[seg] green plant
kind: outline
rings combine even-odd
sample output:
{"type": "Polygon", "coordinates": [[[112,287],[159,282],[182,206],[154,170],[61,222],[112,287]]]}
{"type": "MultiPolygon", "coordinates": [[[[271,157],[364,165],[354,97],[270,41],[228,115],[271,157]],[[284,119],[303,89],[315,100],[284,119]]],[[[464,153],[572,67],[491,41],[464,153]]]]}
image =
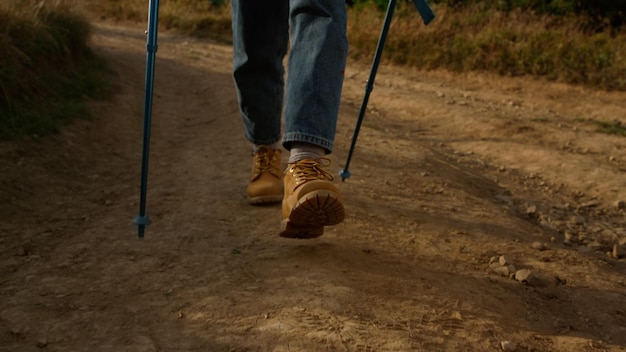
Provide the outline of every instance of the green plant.
{"type": "Polygon", "coordinates": [[[626,126],[622,125],[620,121],[615,121],[609,122],[596,120],[592,122],[598,126],[598,131],[602,133],[618,135],[626,137],[626,126]]]}

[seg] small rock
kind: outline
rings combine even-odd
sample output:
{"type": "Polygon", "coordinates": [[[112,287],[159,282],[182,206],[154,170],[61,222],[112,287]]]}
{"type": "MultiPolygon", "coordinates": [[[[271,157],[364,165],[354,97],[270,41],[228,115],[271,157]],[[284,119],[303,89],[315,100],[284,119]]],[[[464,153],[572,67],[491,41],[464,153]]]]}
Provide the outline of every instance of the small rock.
{"type": "Polygon", "coordinates": [[[571,219],[571,223],[579,226],[584,224],[585,223],[585,219],[583,217],[579,216],[573,216],[571,219]]]}
{"type": "Polygon", "coordinates": [[[509,267],[507,266],[502,266],[498,264],[500,263],[493,263],[490,267],[491,271],[492,271],[495,273],[505,277],[509,277],[511,273],[509,267]]]}
{"type": "Polygon", "coordinates": [[[511,352],[515,352],[517,349],[517,344],[511,341],[501,341],[501,347],[503,351],[511,352]]]}
{"type": "Polygon", "coordinates": [[[588,241],[588,243],[586,243],[586,246],[595,250],[600,250],[606,247],[605,245],[599,242],[594,240],[595,241],[588,241]]]}
{"type": "Polygon", "coordinates": [[[580,204],[581,207],[586,208],[590,208],[597,207],[600,203],[597,201],[590,201],[588,202],[587,202],[580,204]]]}
{"type": "Polygon", "coordinates": [[[499,264],[502,266],[506,266],[506,265],[511,263],[511,262],[509,257],[505,255],[501,255],[498,260],[499,264]]]}
{"type": "Polygon", "coordinates": [[[516,267],[513,265],[507,265],[508,270],[510,274],[508,276],[513,279],[516,271],[517,271],[516,267]]]}
{"type": "Polygon", "coordinates": [[[38,339],[38,340],[36,344],[37,347],[40,348],[44,348],[48,345],[48,341],[46,337],[38,339]]]}
{"type": "Polygon", "coordinates": [[[619,200],[615,202],[615,207],[619,210],[621,210],[626,209],[626,202],[622,200],[619,200]]]}
{"type": "Polygon", "coordinates": [[[624,247],[624,245],[616,244],[613,247],[612,253],[612,257],[616,259],[618,259],[626,255],[626,251],[624,247]]]}
{"type": "Polygon", "coordinates": [[[546,245],[544,243],[537,241],[536,241],[531,244],[531,246],[532,248],[537,250],[542,251],[546,249],[546,245]]]}
{"type": "Polygon", "coordinates": [[[527,269],[521,269],[515,272],[515,280],[516,280],[523,283],[527,283],[532,280],[533,276],[533,274],[531,270],[527,269]]]}
{"type": "Polygon", "coordinates": [[[531,217],[537,215],[537,207],[536,205],[526,206],[526,214],[531,217]]]}
{"type": "Polygon", "coordinates": [[[32,245],[30,241],[25,241],[17,250],[17,255],[20,256],[27,256],[32,253],[32,245]]]}
{"type": "Polygon", "coordinates": [[[564,235],[564,243],[566,244],[570,244],[576,240],[576,235],[573,233],[569,231],[566,231],[564,235]]]}

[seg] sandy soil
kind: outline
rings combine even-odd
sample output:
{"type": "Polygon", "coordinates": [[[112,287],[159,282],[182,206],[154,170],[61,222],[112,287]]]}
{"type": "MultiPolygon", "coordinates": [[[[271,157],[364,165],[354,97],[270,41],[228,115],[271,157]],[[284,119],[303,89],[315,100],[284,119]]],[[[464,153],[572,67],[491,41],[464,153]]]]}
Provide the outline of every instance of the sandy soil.
{"type": "MultiPolygon", "coordinates": [[[[106,58],[117,75],[115,96],[111,100],[91,102],[94,119],[74,122],[59,135],[0,144],[0,351],[626,351],[626,217],[626,137],[599,133],[593,120],[626,122],[626,94],[602,92],[522,78],[506,78],[481,74],[461,75],[381,67],[351,166],[352,178],[337,183],[344,195],[348,219],[316,240],[290,240],[277,237],[280,206],[248,206],[244,194],[249,171],[249,147],[243,136],[230,72],[231,47],[160,32],[155,95],[148,206],[153,222],[142,241],[131,224],[138,211],[145,44],[144,29],[98,24],[93,37],[94,50],[106,58]]],[[[336,175],[343,168],[370,66],[349,63],[331,172],[336,175]]]]}

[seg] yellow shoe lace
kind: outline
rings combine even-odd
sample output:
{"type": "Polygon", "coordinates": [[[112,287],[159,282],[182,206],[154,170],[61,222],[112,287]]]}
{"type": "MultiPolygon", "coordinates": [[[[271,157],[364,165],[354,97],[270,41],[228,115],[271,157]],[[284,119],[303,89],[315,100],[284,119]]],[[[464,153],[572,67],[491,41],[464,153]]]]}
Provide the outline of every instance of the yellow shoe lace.
{"type": "Polygon", "coordinates": [[[289,171],[291,172],[297,185],[314,180],[322,180],[333,181],[333,176],[323,169],[331,165],[331,160],[326,158],[320,158],[316,160],[308,159],[301,160],[290,165],[289,171]]]}
{"type": "Polygon", "coordinates": [[[255,154],[255,170],[257,174],[266,173],[270,173],[280,178],[281,170],[273,165],[273,162],[276,158],[278,154],[275,150],[269,148],[265,148],[261,147],[255,154]]]}

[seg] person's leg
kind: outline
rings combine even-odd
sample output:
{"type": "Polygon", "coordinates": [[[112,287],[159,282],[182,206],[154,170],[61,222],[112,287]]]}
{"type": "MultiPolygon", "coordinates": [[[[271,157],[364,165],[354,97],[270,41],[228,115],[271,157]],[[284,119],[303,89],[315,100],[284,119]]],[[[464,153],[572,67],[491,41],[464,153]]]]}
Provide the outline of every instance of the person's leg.
{"type": "Polygon", "coordinates": [[[283,106],[284,84],[284,75],[283,60],[288,49],[289,27],[288,21],[289,7],[289,0],[232,0],[233,51],[234,49],[233,75],[237,90],[239,106],[244,126],[246,138],[255,145],[271,145],[281,139],[281,115],[283,106]]]}
{"type": "Polygon", "coordinates": [[[290,0],[291,50],[289,59],[285,113],[285,134],[283,138],[283,144],[291,153],[289,164],[284,176],[284,187],[285,193],[282,204],[283,215],[281,236],[293,238],[314,238],[323,234],[324,226],[334,225],[344,220],[345,215],[340,192],[332,183],[333,177],[323,169],[330,161],[322,155],[332,152],[347,52],[346,25],[346,10],[344,1],[332,0],[290,0]]]}
{"type": "Polygon", "coordinates": [[[281,116],[283,104],[284,84],[284,75],[283,60],[287,52],[289,35],[288,18],[289,5],[288,0],[233,0],[231,3],[232,9],[233,41],[234,54],[233,75],[236,86],[240,111],[246,138],[254,145],[252,159],[252,173],[247,189],[248,201],[252,204],[262,204],[282,201],[283,196],[281,153],[279,141],[281,136],[281,116]]]}
{"type": "Polygon", "coordinates": [[[323,147],[327,153],[332,152],[348,47],[346,31],[347,18],[345,1],[337,0],[291,0],[289,15],[291,30],[291,50],[289,56],[285,113],[285,133],[283,139],[284,146],[290,151],[292,142],[304,142],[323,147]]]}

